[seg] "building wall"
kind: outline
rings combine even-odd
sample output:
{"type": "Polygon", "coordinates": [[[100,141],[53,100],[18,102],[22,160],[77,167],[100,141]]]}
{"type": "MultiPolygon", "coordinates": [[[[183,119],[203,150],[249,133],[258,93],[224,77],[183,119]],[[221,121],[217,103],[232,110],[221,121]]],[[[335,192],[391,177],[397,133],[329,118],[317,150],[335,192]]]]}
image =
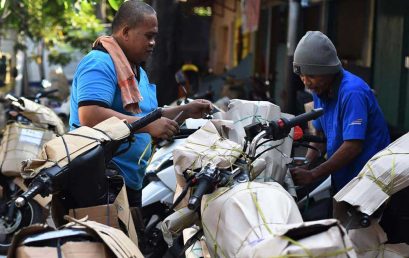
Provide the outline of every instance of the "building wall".
{"type": "Polygon", "coordinates": [[[374,65],[373,69],[374,77],[374,85],[380,105],[390,125],[401,130],[409,130],[409,106],[408,102],[409,98],[408,71],[409,65],[405,66],[405,60],[409,53],[409,1],[389,0],[377,0],[376,31],[376,36],[374,56],[374,65]]]}
{"type": "Polygon", "coordinates": [[[234,43],[235,37],[236,21],[240,16],[240,3],[236,0],[226,0],[224,1],[215,1],[212,8],[213,19],[210,31],[210,50],[209,65],[216,74],[221,74],[225,70],[234,66],[234,43]]]}

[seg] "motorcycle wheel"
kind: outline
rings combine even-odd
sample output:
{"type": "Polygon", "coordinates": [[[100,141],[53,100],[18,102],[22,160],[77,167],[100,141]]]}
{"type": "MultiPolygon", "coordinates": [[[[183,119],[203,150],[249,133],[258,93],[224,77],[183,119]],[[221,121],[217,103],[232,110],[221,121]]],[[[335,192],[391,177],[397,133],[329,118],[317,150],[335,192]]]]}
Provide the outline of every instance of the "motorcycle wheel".
{"type": "Polygon", "coordinates": [[[24,208],[20,209],[16,209],[13,220],[9,222],[5,220],[5,214],[12,203],[10,202],[6,203],[7,206],[2,213],[0,219],[0,254],[6,254],[11,244],[12,239],[15,233],[22,228],[37,223],[44,223],[45,221],[42,208],[37,202],[30,200],[24,208]]]}

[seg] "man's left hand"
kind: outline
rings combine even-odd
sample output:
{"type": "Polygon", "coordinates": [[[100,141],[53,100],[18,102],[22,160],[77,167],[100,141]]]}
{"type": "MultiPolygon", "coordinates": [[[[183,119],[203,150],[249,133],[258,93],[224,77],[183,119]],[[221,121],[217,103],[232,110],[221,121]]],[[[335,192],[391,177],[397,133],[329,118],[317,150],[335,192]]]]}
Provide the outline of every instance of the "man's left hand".
{"type": "Polygon", "coordinates": [[[204,117],[212,111],[212,104],[210,101],[203,99],[197,99],[185,105],[184,114],[186,118],[202,118],[204,117]]]}
{"type": "Polygon", "coordinates": [[[308,170],[304,168],[298,167],[290,169],[290,170],[293,180],[295,184],[301,186],[310,184],[316,181],[316,177],[314,171],[315,170],[308,170]]]}

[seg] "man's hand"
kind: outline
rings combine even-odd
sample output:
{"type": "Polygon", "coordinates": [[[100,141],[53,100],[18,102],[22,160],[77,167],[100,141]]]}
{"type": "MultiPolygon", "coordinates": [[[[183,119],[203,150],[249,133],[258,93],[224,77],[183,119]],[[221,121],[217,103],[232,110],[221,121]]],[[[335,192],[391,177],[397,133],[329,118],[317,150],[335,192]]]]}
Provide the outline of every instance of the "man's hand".
{"type": "Polygon", "coordinates": [[[165,117],[163,117],[151,123],[145,127],[147,131],[153,138],[168,139],[169,139],[179,131],[179,127],[177,122],[172,120],[165,117]]]}
{"type": "Polygon", "coordinates": [[[185,118],[202,118],[204,117],[212,111],[212,104],[210,101],[202,99],[198,99],[189,103],[184,106],[184,114],[185,118]]]}
{"type": "Polygon", "coordinates": [[[308,170],[304,168],[300,167],[296,167],[289,170],[292,176],[292,178],[295,184],[301,186],[310,184],[316,181],[317,178],[314,172],[314,170],[308,170]]]}

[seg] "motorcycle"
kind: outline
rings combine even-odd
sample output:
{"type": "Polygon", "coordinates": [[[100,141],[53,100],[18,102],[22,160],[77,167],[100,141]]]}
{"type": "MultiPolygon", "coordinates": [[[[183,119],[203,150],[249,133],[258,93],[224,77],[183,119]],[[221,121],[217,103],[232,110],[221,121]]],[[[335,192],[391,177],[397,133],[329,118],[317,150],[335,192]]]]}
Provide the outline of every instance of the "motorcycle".
{"type": "MultiPolygon", "coordinates": [[[[179,138],[185,138],[192,133],[196,131],[196,129],[189,131],[189,129],[182,129],[175,141],[168,142],[168,144],[160,148],[153,156],[146,170],[145,180],[148,181],[144,185],[142,196],[142,212],[144,224],[147,227],[143,230],[144,238],[147,242],[143,244],[147,249],[162,248],[167,248],[163,241],[162,234],[160,231],[160,224],[166,216],[170,215],[172,211],[172,206],[176,189],[176,177],[173,165],[173,158],[172,151],[186,141],[179,138]],[[148,248],[150,246],[153,248],[148,248]]],[[[312,204],[318,197],[323,200],[323,194],[316,195],[314,192],[306,196],[301,194],[297,188],[298,198],[301,200],[299,205],[305,206],[305,203],[309,204],[303,210],[309,212],[316,206],[312,204]]],[[[320,142],[324,140],[320,138],[303,135],[298,139],[294,139],[293,148],[300,146],[304,148],[310,146],[305,142],[320,142]]],[[[197,125],[190,125],[188,119],[187,124],[187,128],[198,128],[197,125]]],[[[312,189],[302,189],[304,194],[312,189]]],[[[322,217],[322,212],[320,211],[318,215],[322,217]]],[[[326,196],[325,201],[331,196],[326,196]]]]}
{"type": "Polygon", "coordinates": [[[44,91],[37,94],[35,98],[31,100],[23,97],[17,98],[9,94],[5,96],[5,101],[10,103],[10,110],[6,112],[7,123],[4,132],[0,148],[0,162],[1,166],[0,185],[2,189],[0,200],[0,253],[6,253],[10,245],[13,235],[22,228],[35,223],[45,222],[46,216],[45,208],[51,199],[37,196],[32,200],[30,200],[24,208],[19,209],[14,205],[14,201],[23,191],[27,189],[20,174],[20,164],[25,159],[34,158],[44,142],[50,140],[58,135],[63,134],[64,130],[62,122],[53,111],[39,103],[41,99],[55,92],[56,91],[44,91]]]}
{"type": "MultiPolygon", "coordinates": [[[[113,156],[117,155],[119,147],[124,143],[130,142],[134,133],[151,122],[161,117],[163,111],[159,108],[131,124],[114,117],[106,120],[92,128],[84,126],[68,133],[46,144],[40,156],[44,158],[39,160],[27,160],[23,165],[23,172],[29,185],[27,190],[16,199],[14,203],[18,207],[25,207],[32,199],[36,195],[46,196],[53,195],[53,205],[60,206],[66,209],[61,216],[69,209],[87,207],[112,203],[118,193],[118,178],[111,169],[107,170],[113,156]],[[66,150],[60,153],[56,148],[61,147],[66,150]]],[[[53,220],[57,221],[62,219],[53,217],[53,220]]],[[[121,177],[121,184],[124,184],[121,177]]]]}
{"type": "MultiPolygon", "coordinates": [[[[185,250],[204,234],[207,249],[212,257],[259,257],[287,255],[322,255],[336,252],[342,257],[354,256],[354,252],[350,247],[350,243],[345,236],[343,229],[336,220],[327,220],[307,223],[303,223],[300,213],[294,200],[279,183],[258,183],[254,181],[265,168],[265,162],[259,158],[262,154],[257,154],[257,149],[263,142],[280,140],[288,136],[292,127],[318,117],[322,114],[324,110],[320,109],[289,119],[284,118],[266,123],[256,122],[245,127],[246,134],[245,143],[241,151],[230,141],[223,142],[217,137],[210,140],[214,146],[204,146],[205,151],[197,149],[199,164],[184,166],[192,163],[188,160],[189,154],[182,148],[174,152],[176,167],[182,168],[185,184],[181,195],[177,198],[176,203],[180,202],[187,197],[187,208],[179,210],[166,219],[162,227],[165,236],[173,235],[182,229],[191,226],[192,222],[198,221],[201,228],[187,242],[185,250]],[[315,237],[324,241],[311,242],[315,237]],[[221,151],[217,154],[209,152],[217,149],[221,151]]],[[[195,138],[198,139],[215,132],[210,124],[195,138]]]]}

